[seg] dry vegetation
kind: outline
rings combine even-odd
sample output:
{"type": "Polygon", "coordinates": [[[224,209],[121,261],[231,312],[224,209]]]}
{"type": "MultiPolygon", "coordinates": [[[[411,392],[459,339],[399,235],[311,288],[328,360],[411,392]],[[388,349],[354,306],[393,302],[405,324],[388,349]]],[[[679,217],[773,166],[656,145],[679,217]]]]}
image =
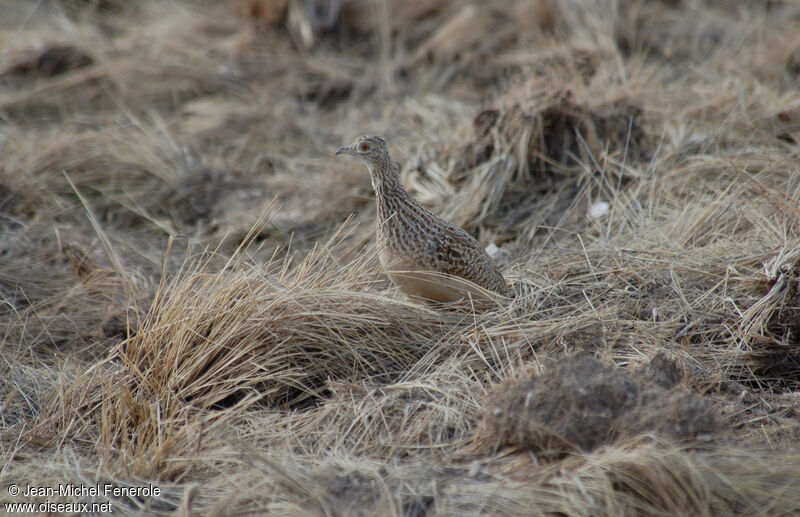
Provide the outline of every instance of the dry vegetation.
{"type": "Polygon", "coordinates": [[[800,509],[800,10],[792,0],[548,0],[246,1],[0,0],[0,459],[0,502],[9,502],[8,484],[108,483],[162,488],[159,497],[114,499],[116,514],[461,515],[798,515],[800,509]],[[384,135],[403,165],[403,182],[426,206],[470,230],[486,246],[493,245],[518,296],[509,306],[480,312],[412,304],[386,282],[374,257],[374,201],[365,169],[354,161],[333,159],[334,150],[362,132],[384,135]]]}

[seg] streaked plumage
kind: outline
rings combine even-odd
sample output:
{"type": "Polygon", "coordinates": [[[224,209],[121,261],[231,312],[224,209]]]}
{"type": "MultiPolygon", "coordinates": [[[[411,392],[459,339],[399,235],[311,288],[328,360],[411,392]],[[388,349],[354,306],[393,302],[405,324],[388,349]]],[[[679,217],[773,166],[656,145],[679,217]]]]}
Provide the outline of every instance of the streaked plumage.
{"type": "Polygon", "coordinates": [[[399,181],[399,165],[391,159],[384,139],[373,136],[360,136],[350,146],[339,149],[336,154],[347,153],[363,158],[369,170],[373,187],[376,193],[378,222],[377,231],[381,262],[389,278],[404,292],[410,295],[443,302],[451,302],[465,299],[468,293],[474,298],[496,300],[498,295],[508,297],[513,295],[494,261],[473,237],[460,228],[428,211],[403,188],[399,181]]]}

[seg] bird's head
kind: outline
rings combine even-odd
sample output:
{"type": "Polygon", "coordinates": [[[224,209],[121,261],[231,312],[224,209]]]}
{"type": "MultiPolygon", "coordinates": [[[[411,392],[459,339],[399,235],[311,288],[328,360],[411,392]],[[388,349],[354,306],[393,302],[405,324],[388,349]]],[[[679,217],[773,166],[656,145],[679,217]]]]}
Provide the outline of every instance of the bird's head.
{"type": "Polygon", "coordinates": [[[377,136],[358,136],[350,146],[340,148],[335,154],[350,154],[361,158],[369,164],[375,164],[387,160],[388,155],[388,151],[386,143],[383,139],[377,136]]]}

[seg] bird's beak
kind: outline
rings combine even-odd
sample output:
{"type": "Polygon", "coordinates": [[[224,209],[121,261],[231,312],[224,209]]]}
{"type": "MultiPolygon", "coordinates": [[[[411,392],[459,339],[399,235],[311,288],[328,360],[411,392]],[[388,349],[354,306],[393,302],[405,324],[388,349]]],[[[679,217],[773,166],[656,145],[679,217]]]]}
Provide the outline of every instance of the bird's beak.
{"type": "Polygon", "coordinates": [[[350,151],[350,147],[346,147],[348,146],[340,148],[337,152],[336,150],[335,155],[340,155],[338,154],[346,153],[350,151]]]}

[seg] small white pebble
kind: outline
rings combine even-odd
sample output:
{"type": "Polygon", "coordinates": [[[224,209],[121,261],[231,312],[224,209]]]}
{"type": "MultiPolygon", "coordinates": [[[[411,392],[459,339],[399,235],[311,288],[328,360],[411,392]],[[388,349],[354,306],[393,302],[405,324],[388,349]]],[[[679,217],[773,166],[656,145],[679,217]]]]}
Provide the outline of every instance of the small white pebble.
{"type": "Polygon", "coordinates": [[[487,253],[498,265],[502,267],[507,265],[510,261],[510,254],[508,250],[500,248],[493,243],[490,243],[485,249],[487,253]]]}
{"type": "Polygon", "coordinates": [[[600,201],[595,203],[590,207],[588,215],[590,219],[596,219],[605,215],[609,212],[610,206],[608,202],[600,201]]]}

